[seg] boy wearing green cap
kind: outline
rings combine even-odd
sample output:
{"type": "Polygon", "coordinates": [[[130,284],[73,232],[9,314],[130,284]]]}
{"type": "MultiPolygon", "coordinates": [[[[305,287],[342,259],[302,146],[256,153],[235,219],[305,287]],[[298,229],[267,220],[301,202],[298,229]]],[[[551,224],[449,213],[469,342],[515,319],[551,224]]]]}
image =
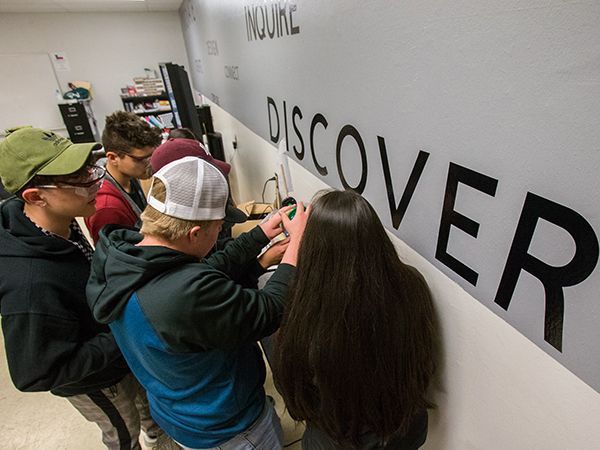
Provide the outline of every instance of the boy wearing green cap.
{"type": "Polygon", "coordinates": [[[140,449],[138,442],[140,419],[135,407],[136,384],[122,356],[108,327],[95,322],[86,303],[85,290],[93,251],[74,219],[78,216],[89,216],[95,212],[95,198],[105,173],[105,169],[90,164],[93,151],[101,148],[100,144],[73,144],[67,139],[45,130],[25,127],[9,131],[0,145],[0,177],[6,190],[17,196],[0,204],[0,311],[9,370],[13,382],[20,391],[47,391],[66,398],[90,421],[96,422],[102,430],[103,441],[109,449],[140,449]]]}

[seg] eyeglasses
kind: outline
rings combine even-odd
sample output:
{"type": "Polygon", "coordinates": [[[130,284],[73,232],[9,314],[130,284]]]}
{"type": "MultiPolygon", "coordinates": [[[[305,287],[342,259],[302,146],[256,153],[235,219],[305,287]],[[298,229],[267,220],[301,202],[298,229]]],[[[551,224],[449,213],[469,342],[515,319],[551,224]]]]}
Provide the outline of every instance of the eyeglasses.
{"type": "Polygon", "coordinates": [[[145,163],[149,161],[150,160],[152,155],[150,155],[142,157],[132,155],[128,153],[124,153],[124,155],[129,157],[133,159],[134,161],[142,163],[143,162],[145,163]]]}
{"type": "Polygon", "coordinates": [[[41,185],[35,187],[39,188],[49,188],[72,187],[77,187],[90,188],[102,181],[106,173],[106,169],[100,166],[90,165],[92,166],[86,166],[84,170],[78,171],[77,175],[61,177],[55,184],[41,185]]]}

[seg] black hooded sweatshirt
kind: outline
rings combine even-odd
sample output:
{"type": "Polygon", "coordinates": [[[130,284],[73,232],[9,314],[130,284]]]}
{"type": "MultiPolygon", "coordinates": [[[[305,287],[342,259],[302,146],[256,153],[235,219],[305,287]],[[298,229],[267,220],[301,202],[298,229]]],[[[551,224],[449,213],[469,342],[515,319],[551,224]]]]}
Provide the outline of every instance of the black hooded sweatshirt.
{"type": "Polygon", "coordinates": [[[108,327],[95,322],[86,301],[85,288],[90,269],[89,261],[76,246],[62,238],[46,235],[23,214],[23,202],[15,198],[6,201],[0,205],[0,311],[9,370],[13,382],[20,391],[50,391],[57,396],[68,396],[87,393],[113,385],[121,380],[129,370],[108,327]]]}

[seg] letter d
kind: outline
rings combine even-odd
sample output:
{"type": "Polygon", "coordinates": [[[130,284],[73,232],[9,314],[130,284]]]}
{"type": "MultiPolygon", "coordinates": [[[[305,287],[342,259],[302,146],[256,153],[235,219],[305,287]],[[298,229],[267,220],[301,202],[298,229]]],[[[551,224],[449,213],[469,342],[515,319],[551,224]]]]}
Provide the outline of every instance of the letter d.
{"type": "Polygon", "coordinates": [[[277,144],[279,142],[280,130],[279,117],[277,107],[274,101],[271,97],[267,97],[268,109],[269,129],[270,139],[273,143],[277,144]],[[274,109],[277,121],[276,130],[276,134],[273,133],[273,130],[271,116],[271,111],[272,107],[274,109]]]}

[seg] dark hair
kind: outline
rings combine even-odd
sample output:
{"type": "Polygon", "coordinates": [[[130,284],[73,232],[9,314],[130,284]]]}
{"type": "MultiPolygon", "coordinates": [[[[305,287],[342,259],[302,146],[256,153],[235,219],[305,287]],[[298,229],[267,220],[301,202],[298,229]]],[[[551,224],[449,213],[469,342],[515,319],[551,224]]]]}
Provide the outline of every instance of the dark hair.
{"type": "Polygon", "coordinates": [[[396,433],[405,433],[416,414],[432,406],[424,397],[435,369],[434,350],[436,331],[432,300],[426,282],[417,270],[401,262],[374,209],[364,198],[352,191],[330,191],[314,201],[300,247],[296,274],[291,284],[287,304],[274,355],[274,378],[292,418],[309,422],[346,447],[357,446],[360,435],[370,431],[384,441],[396,433]]]}
{"type": "Polygon", "coordinates": [[[106,117],[106,122],[102,137],[102,143],[105,150],[120,153],[130,153],[132,149],[136,148],[151,147],[157,147],[161,142],[161,129],[153,127],[134,113],[122,111],[117,111],[106,117]]]}
{"type": "Polygon", "coordinates": [[[198,140],[194,133],[190,129],[186,128],[179,128],[175,129],[172,129],[169,133],[169,138],[177,139],[178,138],[182,138],[189,139],[198,140]]]}

